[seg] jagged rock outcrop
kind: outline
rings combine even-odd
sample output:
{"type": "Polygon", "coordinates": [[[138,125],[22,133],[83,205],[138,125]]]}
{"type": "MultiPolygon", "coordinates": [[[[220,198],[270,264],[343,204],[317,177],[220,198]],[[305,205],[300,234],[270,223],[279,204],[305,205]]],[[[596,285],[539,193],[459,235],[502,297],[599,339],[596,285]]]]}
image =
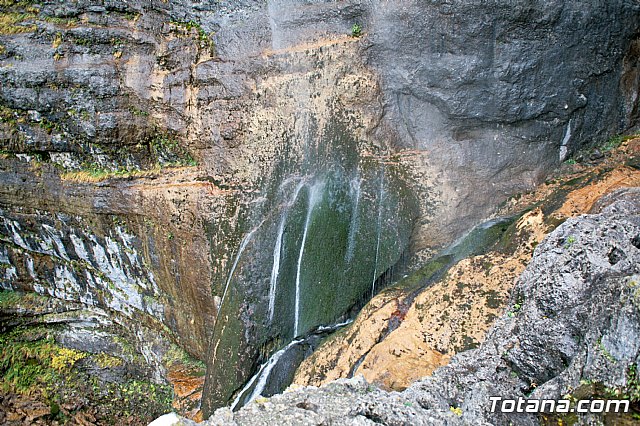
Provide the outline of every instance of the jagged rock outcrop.
{"type": "Polygon", "coordinates": [[[583,5],[531,0],[514,2],[330,1],[213,2],[152,0],[135,3],[89,0],[67,3],[45,1],[7,2],[0,39],[1,190],[3,287],[38,291],[104,308],[128,320],[149,322],[210,364],[204,401],[206,413],[229,402],[264,358],[298,334],[338,318],[381,286],[375,282],[404,256],[424,257],[464,233],[513,193],[533,187],[570,152],[591,140],[601,140],[637,123],[639,5],[621,0],[583,5]],[[362,26],[362,37],[350,36],[356,22],[362,26]]]}
{"type": "MultiPolygon", "coordinates": [[[[281,395],[255,402],[235,413],[225,408],[219,410],[204,424],[435,424],[539,424],[538,414],[490,413],[490,395],[504,398],[560,399],[569,393],[577,398],[602,397],[605,388],[623,393],[637,388],[636,368],[640,357],[640,312],[637,292],[640,272],[640,188],[622,189],[602,199],[591,214],[569,219],[555,230],[536,248],[533,258],[517,282],[508,312],[501,317],[489,333],[486,341],[477,348],[456,355],[449,364],[402,392],[387,393],[369,385],[361,379],[343,379],[319,388],[312,387],[293,389],[281,395]]],[[[585,414],[582,420],[596,421],[598,414],[585,414]]]]}

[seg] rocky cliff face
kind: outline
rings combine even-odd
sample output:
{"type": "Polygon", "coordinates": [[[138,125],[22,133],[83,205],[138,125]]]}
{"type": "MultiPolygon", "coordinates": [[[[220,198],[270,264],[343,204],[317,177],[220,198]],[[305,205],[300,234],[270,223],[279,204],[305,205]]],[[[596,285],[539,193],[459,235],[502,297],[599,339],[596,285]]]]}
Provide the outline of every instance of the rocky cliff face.
{"type": "MultiPolygon", "coordinates": [[[[542,420],[551,420],[537,414],[491,413],[491,397],[536,399],[599,398],[609,395],[629,395],[636,402],[638,381],[636,367],[639,355],[638,340],[640,322],[637,293],[640,258],[639,238],[640,232],[638,187],[616,191],[600,199],[591,214],[569,219],[549,235],[536,247],[533,257],[518,280],[509,301],[509,311],[503,314],[488,333],[487,340],[477,348],[454,356],[448,366],[438,369],[433,376],[418,381],[403,392],[385,392],[367,384],[362,378],[337,381],[319,388],[312,387],[293,389],[289,392],[256,402],[235,413],[226,408],[220,409],[204,424],[436,424],[510,424],[537,425],[542,420]]],[[[631,420],[631,414],[572,414],[554,420],[577,422],[581,424],[608,422],[619,425],[631,420]]]]}
{"type": "Polygon", "coordinates": [[[457,237],[495,209],[508,195],[539,183],[549,170],[587,141],[603,139],[638,122],[638,6],[624,1],[584,5],[525,0],[517,2],[346,2],[240,1],[208,3],[187,1],[108,2],[3,2],[0,53],[2,159],[0,164],[1,252],[4,288],[32,290],[106,309],[127,321],[146,321],[209,364],[204,404],[206,413],[229,402],[264,358],[296,336],[335,320],[383,285],[378,279],[403,257],[422,257],[457,237]],[[355,23],[363,28],[361,37],[351,35],[355,23]]]}
{"type": "Polygon", "coordinates": [[[487,331],[506,308],[516,280],[530,261],[535,248],[556,226],[569,218],[590,212],[614,191],[640,186],[640,173],[637,162],[640,157],[640,139],[630,137],[620,148],[595,156],[595,160],[563,165],[561,173],[543,184],[534,192],[513,197],[501,210],[501,214],[517,218],[512,221],[491,222],[478,228],[447,251],[455,253],[475,243],[484,249],[482,253],[465,251],[460,257],[468,257],[456,263],[446,254],[440,255],[415,272],[374,297],[362,310],[353,324],[328,339],[300,365],[293,383],[318,386],[340,378],[348,378],[363,375],[367,381],[388,390],[404,390],[415,381],[430,374],[437,368],[447,364],[454,354],[474,348],[484,341],[487,331]],[[480,235],[482,228],[493,229],[494,238],[480,235]],[[440,269],[439,275],[432,272],[440,269]]]}

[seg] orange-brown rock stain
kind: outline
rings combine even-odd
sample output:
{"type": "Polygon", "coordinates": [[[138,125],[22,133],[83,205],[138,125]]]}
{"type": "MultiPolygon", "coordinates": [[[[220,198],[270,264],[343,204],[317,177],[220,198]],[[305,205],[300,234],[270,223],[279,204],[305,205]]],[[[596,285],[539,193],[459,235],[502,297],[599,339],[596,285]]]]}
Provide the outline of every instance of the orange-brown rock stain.
{"type": "Polygon", "coordinates": [[[172,406],[176,411],[189,418],[196,421],[202,421],[202,414],[199,408],[199,403],[202,397],[205,377],[202,373],[180,365],[178,365],[169,369],[167,376],[168,380],[173,387],[174,395],[172,406]]]}

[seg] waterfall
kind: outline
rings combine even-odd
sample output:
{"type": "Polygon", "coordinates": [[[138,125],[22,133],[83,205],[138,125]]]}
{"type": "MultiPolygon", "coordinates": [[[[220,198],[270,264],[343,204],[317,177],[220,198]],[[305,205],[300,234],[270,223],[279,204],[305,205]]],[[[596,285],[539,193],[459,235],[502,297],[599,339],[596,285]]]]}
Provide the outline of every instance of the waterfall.
{"type": "Polygon", "coordinates": [[[304,338],[292,340],[289,344],[276,352],[264,363],[260,367],[254,376],[249,380],[238,394],[232,403],[230,408],[233,410],[238,406],[247,392],[256,384],[250,395],[244,399],[242,405],[246,405],[254,400],[263,393],[264,389],[273,370],[282,356],[290,349],[294,346],[300,343],[307,342],[313,335],[323,335],[337,330],[353,322],[352,318],[345,321],[330,325],[321,325],[310,335],[304,338]]]}
{"type": "Polygon", "coordinates": [[[258,372],[240,393],[231,407],[232,411],[239,401],[243,393],[250,388],[257,377],[258,381],[254,389],[249,397],[244,404],[247,404],[256,399],[263,391],[272,370],[276,365],[280,358],[292,347],[302,342],[303,338],[298,340],[294,340],[286,346],[275,353],[268,359],[268,361],[261,366],[258,372]]]}
{"type": "Polygon", "coordinates": [[[294,337],[298,337],[300,306],[300,283],[301,269],[307,235],[313,212],[316,205],[321,198],[324,187],[324,182],[317,182],[309,188],[307,212],[301,245],[297,264],[295,288],[295,303],[294,326],[294,337]]]}
{"type": "Polygon", "coordinates": [[[378,201],[377,233],[377,237],[375,254],[374,275],[373,273],[372,284],[371,297],[375,296],[375,285],[377,278],[377,268],[379,253],[380,244],[382,213],[383,202],[384,192],[384,167],[381,172],[380,185],[378,201]]]}
{"type": "Polygon", "coordinates": [[[256,230],[263,224],[261,223],[254,228],[248,233],[245,236],[242,240],[239,247],[238,253],[237,253],[233,263],[226,282],[224,291],[216,315],[216,323],[220,313],[230,284],[234,273],[242,254],[256,230]]]}
{"type": "Polygon", "coordinates": [[[279,273],[280,263],[280,255],[285,224],[288,215],[284,213],[279,226],[273,256],[273,263],[270,281],[269,294],[269,303],[268,307],[269,311],[269,321],[270,323],[273,319],[275,304],[275,299],[277,287],[277,281],[279,273]]]}
{"type": "Polygon", "coordinates": [[[331,332],[339,329],[353,322],[353,319],[350,318],[342,322],[327,326],[323,325],[321,325],[316,329],[316,333],[329,332],[331,332]]]}
{"type": "Polygon", "coordinates": [[[279,274],[282,244],[283,235],[287,218],[289,213],[289,209],[295,202],[301,189],[305,186],[306,182],[302,179],[297,185],[293,195],[285,207],[278,229],[278,232],[273,254],[273,262],[270,280],[269,293],[269,303],[268,307],[269,311],[269,322],[272,322],[275,309],[275,301],[277,286],[277,282],[279,274]]]}
{"type": "Polygon", "coordinates": [[[359,224],[358,220],[359,220],[358,214],[361,191],[361,181],[359,177],[353,178],[350,183],[350,194],[352,199],[354,199],[351,221],[349,229],[347,252],[345,257],[345,261],[348,262],[353,258],[356,240],[357,231],[359,224]]]}

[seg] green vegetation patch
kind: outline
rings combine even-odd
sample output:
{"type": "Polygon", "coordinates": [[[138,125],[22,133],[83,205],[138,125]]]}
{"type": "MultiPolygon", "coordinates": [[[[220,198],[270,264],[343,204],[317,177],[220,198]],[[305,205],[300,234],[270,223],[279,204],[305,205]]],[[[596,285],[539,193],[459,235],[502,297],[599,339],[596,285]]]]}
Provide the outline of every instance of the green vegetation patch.
{"type": "Polygon", "coordinates": [[[5,35],[12,35],[24,33],[33,32],[37,29],[36,25],[32,23],[36,17],[36,15],[32,13],[0,12],[0,34],[5,35]]]}
{"type": "MultiPolygon", "coordinates": [[[[87,368],[86,360],[90,360],[102,369],[111,369],[124,366],[125,360],[105,353],[92,354],[71,348],[61,347],[53,337],[56,326],[40,326],[33,327],[17,327],[8,332],[0,333],[0,392],[13,395],[20,401],[20,394],[27,401],[41,401],[52,410],[45,418],[65,424],[77,414],[87,413],[96,419],[97,424],[124,424],[143,425],[155,418],[171,410],[173,392],[169,385],[157,384],[143,378],[131,378],[121,375],[118,381],[106,382],[91,374],[92,370],[87,368]]],[[[0,295],[3,304],[16,303],[16,296],[9,296],[3,291],[0,295]]]]}
{"type": "Polygon", "coordinates": [[[207,33],[198,22],[192,20],[190,21],[171,21],[170,24],[172,26],[173,32],[180,35],[183,34],[192,35],[195,31],[195,37],[199,42],[199,47],[210,51],[211,55],[214,56],[215,52],[215,44],[212,38],[213,33],[207,33]]]}
{"type": "Polygon", "coordinates": [[[196,375],[203,376],[206,370],[206,366],[203,362],[192,357],[185,351],[177,345],[172,344],[169,350],[165,354],[163,358],[163,362],[167,367],[182,366],[192,371],[196,372],[196,375]]]}
{"type": "Polygon", "coordinates": [[[62,376],[69,373],[77,361],[87,356],[87,354],[71,349],[59,347],[49,335],[40,339],[35,331],[46,332],[43,328],[28,330],[17,328],[8,333],[0,334],[0,370],[1,374],[0,385],[5,391],[13,390],[19,393],[30,394],[41,388],[50,389],[61,380],[62,376]]]}

